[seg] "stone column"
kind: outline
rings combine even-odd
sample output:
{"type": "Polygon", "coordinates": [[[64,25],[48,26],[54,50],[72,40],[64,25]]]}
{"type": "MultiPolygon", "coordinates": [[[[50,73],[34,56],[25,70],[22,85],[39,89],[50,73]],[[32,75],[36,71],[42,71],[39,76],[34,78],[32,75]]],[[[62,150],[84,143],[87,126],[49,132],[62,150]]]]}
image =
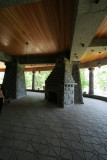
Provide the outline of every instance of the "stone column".
{"type": "Polygon", "coordinates": [[[77,83],[76,87],[75,85],[74,94],[74,103],[77,104],[83,104],[83,98],[82,94],[81,81],[80,77],[79,64],[81,62],[77,61],[73,61],[75,62],[72,62],[72,76],[76,84],[77,83]]]}
{"type": "Polygon", "coordinates": [[[94,68],[89,68],[89,94],[90,96],[94,94],[94,68]]]}
{"type": "Polygon", "coordinates": [[[32,74],[32,90],[35,90],[35,71],[33,71],[32,74]]]}
{"type": "Polygon", "coordinates": [[[38,81],[38,90],[40,90],[40,72],[39,70],[38,81]]]}
{"type": "Polygon", "coordinates": [[[3,83],[3,87],[4,91],[7,95],[13,99],[21,98],[22,97],[26,96],[26,87],[25,82],[24,69],[24,65],[22,65],[16,62],[17,63],[14,63],[6,62],[6,67],[3,83]]]}

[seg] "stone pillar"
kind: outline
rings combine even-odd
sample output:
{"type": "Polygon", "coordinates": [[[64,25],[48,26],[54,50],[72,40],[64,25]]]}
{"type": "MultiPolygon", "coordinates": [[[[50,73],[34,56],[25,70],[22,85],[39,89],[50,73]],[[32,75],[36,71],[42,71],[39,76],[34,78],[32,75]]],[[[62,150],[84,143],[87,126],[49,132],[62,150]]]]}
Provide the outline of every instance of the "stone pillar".
{"type": "Polygon", "coordinates": [[[33,71],[32,74],[32,90],[35,90],[35,71],[33,71]]]}
{"type": "Polygon", "coordinates": [[[90,96],[94,94],[94,68],[89,68],[89,94],[90,96]]]}
{"type": "Polygon", "coordinates": [[[23,97],[26,95],[26,87],[25,82],[24,69],[24,65],[18,64],[17,62],[15,63],[6,62],[6,67],[3,83],[3,87],[4,91],[7,95],[13,99],[15,99],[23,97]]]}
{"type": "Polygon", "coordinates": [[[40,72],[39,70],[38,81],[38,90],[40,90],[40,72]]]}
{"type": "Polygon", "coordinates": [[[51,73],[45,82],[45,87],[46,85],[45,92],[45,97],[46,99],[55,103],[61,107],[72,107],[74,104],[74,89],[75,83],[72,77],[72,65],[69,60],[61,56],[57,60],[56,65],[51,73]]]}
{"type": "Polygon", "coordinates": [[[79,64],[81,62],[77,61],[73,61],[75,62],[72,62],[72,76],[76,84],[77,83],[76,87],[75,85],[74,94],[74,103],[77,104],[83,104],[83,98],[82,94],[81,81],[80,77],[79,64]]]}

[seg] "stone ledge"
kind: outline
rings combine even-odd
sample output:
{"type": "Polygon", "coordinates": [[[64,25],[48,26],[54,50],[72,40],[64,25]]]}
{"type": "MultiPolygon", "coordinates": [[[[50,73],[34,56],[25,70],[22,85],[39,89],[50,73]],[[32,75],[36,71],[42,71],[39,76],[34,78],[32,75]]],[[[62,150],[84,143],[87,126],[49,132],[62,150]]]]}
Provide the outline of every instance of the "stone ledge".
{"type": "Polygon", "coordinates": [[[90,96],[89,94],[83,94],[83,97],[93,98],[105,101],[107,102],[107,97],[106,97],[95,95],[90,96]]]}

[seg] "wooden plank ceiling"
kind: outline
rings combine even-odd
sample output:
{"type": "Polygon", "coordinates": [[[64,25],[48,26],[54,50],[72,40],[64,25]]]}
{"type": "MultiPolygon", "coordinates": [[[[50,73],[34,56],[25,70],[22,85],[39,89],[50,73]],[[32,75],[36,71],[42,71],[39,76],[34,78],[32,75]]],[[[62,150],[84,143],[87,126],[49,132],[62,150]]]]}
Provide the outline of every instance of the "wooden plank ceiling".
{"type": "MultiPolygon", "coordinates": [[[[100,53],[100,54],[99,56],[99,52],[85,52],[82,57],[80,61],[82,62],[80,63],[84,63],[93,61],[105,58],[107,57],[107,51],[104,51],[100,53]]],[[[100,26],[95,34],[94,38],[92,39],[107,39],[107,15],[106,17],[100,26]]]]}
{"type": "Polygon", "coordinates": [[[94,37],[94,39],[107,39],[107,15],[99,28],[96,33],[94,37]]]}
{"type": "Polygon", "coordinates": [[[81,63],[84,63],[93,61],[105,58],[107,57],[107,52],[101,52],[99,55],[99,52],[85,52],[82,57],[81,59],[81,63]]]}
{"type": "Polygon", "coordinates": [[[29,43],[27,53],[27,55],[41,55],[46,54],[44,55],[54,54],[68,50],[70,50],[71,40],[72,21],[73,17],[74,0],[44,0],[42,1],[36,2],[28,4],[20,5],[17,6],[0,9],[0,50],[7,53],[11,55],[20,56],[25,56],[26,54],[26,42],[28,42],[29,43]]]}

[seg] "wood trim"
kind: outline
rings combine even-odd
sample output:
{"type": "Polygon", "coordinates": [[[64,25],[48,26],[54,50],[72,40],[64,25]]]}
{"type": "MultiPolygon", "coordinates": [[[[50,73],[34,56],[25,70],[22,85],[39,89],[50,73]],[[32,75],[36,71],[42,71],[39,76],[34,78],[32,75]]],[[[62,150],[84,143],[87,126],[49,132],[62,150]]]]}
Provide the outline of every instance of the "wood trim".
{"type": "Polygon", "coordinates": [[[49,66],[51,67],[39,67],[29,68],[25,68],[24,70],[25,72],[29,72],[32,71],[30,72],[41,71],[50,71],[54,69],[54,66],[49,66]]]}
{"type": "MultiPolygon", "coordinates": [[[[24,70],[25,72],[29,72],[42,71],[52,71],[54,68],[54,66],[50,66],[48,67],[36,67],[32,68],[34,67],[30,68],[25,68],[24,70]]],[[[5,69],[3,67],[1,70],[0,68],[0,72],[5,72],[5,69]]]]}

